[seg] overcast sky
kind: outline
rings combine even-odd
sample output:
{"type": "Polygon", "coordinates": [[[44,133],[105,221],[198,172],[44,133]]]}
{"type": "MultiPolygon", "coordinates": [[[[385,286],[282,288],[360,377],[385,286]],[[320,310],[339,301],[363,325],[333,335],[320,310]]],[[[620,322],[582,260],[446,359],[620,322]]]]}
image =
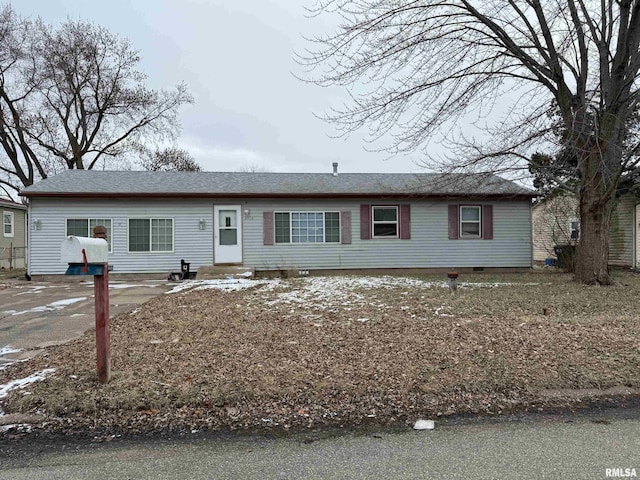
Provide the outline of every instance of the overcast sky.
{"type": "Polygon", "coordinates": [[[294,51],[301,51],[307,43],[301,36],[332,29],[324,20],[306,18],[303,6],[312,0],[18,0],[11,2],[14,9],[23,16],[40,17],[54,25],[68,18],[93,21],[130,40],[142,55],[141,69],[149,76],[149,87],[168,88],[184,81],[195,98],[195,104],[181,109],[183,129],[177,145],[188,150],[206,171],[233,171],[242,167],[255,166],[278,172],[329,172],[333,161],[338,161],[342,172],[418,172],[419,155],[391,157],[387,154],[367,151],[363,139],[365,133],[351,135],[348,139],[330,137],[337,133],[332,126],[313,116],[328,110],[331,105],[339,106],[345,97],[341,90],[323,88],[298,81],[291,73],[301,71],[294,61],[294,51]]]}

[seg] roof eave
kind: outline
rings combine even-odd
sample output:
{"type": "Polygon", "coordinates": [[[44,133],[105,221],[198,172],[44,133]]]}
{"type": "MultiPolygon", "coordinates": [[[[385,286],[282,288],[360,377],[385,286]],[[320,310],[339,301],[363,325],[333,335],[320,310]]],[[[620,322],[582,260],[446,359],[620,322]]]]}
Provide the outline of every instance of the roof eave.
{"type": "Polygon", "coordinates": [[[535,192],[525,193],[392,193],[388,192],[382,193],[371,192],[363,193],[226,193],[170,192],[163,193],[157,192],[114,192],[106,193],[84,192],[23,192],[19,194],[26,197],[91,198],[181,198],[195,199],[200,198],[265,198],[269,199],[280,198],[368,198],[372,197],[391,198],[476,198],[499,199],[530,199],[539,195],[535,192]]]}
{"type": "Polygon", "coordinates": [[[8,208],[20,210],[28,210],[28,207],[24,205],[10,202],[0,202],[0,207],[3,208],[8,208]]]}

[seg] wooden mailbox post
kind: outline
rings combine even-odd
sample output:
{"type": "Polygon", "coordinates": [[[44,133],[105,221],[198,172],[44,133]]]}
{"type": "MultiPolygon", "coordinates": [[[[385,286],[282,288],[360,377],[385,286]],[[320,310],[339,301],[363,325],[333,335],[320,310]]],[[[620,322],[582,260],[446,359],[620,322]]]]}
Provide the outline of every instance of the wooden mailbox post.
{"type": "Polygon", "coordinates": [[[111,377],[111,367],[109,321],[108,255],[108,245],[106,239],[106,227],[96,226],[94,230],[94,238],[68,236],[63,243],[61,251],[62,261],[68,263],[66,275],[94,275],[94,283],[96,341],[97,363],[97,373],[99,382],[105,384],[109,382],[111,377]]]}

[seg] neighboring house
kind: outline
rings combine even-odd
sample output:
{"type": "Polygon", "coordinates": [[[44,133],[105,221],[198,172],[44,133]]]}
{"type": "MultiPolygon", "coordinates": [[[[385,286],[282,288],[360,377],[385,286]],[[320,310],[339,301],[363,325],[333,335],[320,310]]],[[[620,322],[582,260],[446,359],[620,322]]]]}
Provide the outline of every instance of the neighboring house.
{"type": "Polygon", "coordinates": [[[531,201],[535,193],[514,183],[495,176],[420,174],[338,174],[334,165],[334,173],[131,172],[67,171],[26,188],[21,194],[29,198],[31,224],[29,270],[30,275],[63,273],[67,267],[60,260],[60,245],[66,235],[88,236],[95,225],[105,225],[109,238],[109,261],[115,273],[166,272],[179,268],[181,258],[190,263],[192,270],[204,265],[240,265],[257,270],[389,269],[394,268],[530,268],[532,264],[531,201]]]}
{"type": "Polygon", "coordinates": [[[21,204],[13,202],[8,200],[0,199],[0,213],[2,220],[2,232],[0,235],[0,269],[25,268],[26,264],[26,223],[27,207],[21,204]]]}
{"type": "MultiPolygon", "coordinates": [[[[547,258],[555,259],[554,245],[578,244],[580,231],[578,201],[574,194],[564,193],[548,197],[533,206],[533,231],[534,261],[543,263],[547,258]]],[[[611,217],[609,264],[614,266],[638,268],[640,264],[640,198],[632,194],[625,194],[620,197],[611,217]]]]}

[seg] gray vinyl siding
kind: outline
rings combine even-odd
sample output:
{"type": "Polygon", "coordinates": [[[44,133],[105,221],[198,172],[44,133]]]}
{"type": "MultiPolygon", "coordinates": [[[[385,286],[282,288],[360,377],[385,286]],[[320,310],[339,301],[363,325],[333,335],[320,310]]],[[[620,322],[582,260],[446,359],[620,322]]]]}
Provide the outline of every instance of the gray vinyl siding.
{"type": "Polygon", "coordinates": [[[179,268],[181,258],[191,262],[192,269],[213,264],[213,204],[242,205],[243,247],[244,265],[259,270],[290,268],[311,269],[421,268],[484,267],[531,267],[531,214],[529,201],[459,202],[466,204],[493,204],[494,240],[448,240],[448,205],[456,201],[382,201],[378,199],[348,200],[290,200],[234,199],[222,200],[198,199],[175,201],[130,199],[114,200],[57,200],[33,197],[31,207],[32,220],[41,220],[41,230],[32,231],[30,274],[63,274],[67,266],[60,263],[60,245],[65,236],[65,218],[111,218],[113,251],[109,256],[109,263],[114,265],[114,273],[166,272],[179,268]],[[352,244],[310,244],[264,245],[263,216],[264,211],[351,211],[352,244]],[[360,204],[378,205],[408,203],[411,207],[411,239],[360,239],[360,204]],[[174,218],[174,253],[127,253],[127,219],[133,217],[174,218]],[[206,219],[206,230],[198,230],[198,219],[206,219]]]}
{"type": "Polygon", "coordinates": [[[31,274],[63,274],[68,266],[60,261],[60,247],[65,235],[66,218],[110,218],[112,222],[112,251],[109,255],[109,261],[114,273],[138,273],[179,271],[181,258],[192,263],[192,269],[202,265],[210,265],[213,260],[212,225],[212,204],[206,201],[156,200],[124,199],[120,200],[65,200],[32,198],[31,203],[32,222],[40,220],[41,230],[31,230],[29,270],[31,274]],[[173,253],[151,252],[128,253],[128,218],[174,218],[174,249],[173,253]],[[206,226],[205,230],[199,230],[198,221],[205,218],[206,226]]]}
{"type": "Polygon", "coordinates": [[[531,220],[530,205],[528,201],[477,202],[464,201],[459,203],[479,205],[489,203],[493,204],[494,240],[448,240],[448,204],[457,202],[436,201],[386,202],[374,199],[354,201],[262,201],[259,206],[251,207],[251,216],[245,220],[245,263],[259,270],[266,270],[286,268],[313,269],[419,268],[482,267],[531,267],[531,220]],[[263,245],[263,235],[262,220],[264,211],[340,211],[351,210],[352,226],[352,244],[311,244],[263,245]],[[409,203],[411,207],[411,240],[389,239],[360,240],[360,204],[379,205],[409,203]]]}

